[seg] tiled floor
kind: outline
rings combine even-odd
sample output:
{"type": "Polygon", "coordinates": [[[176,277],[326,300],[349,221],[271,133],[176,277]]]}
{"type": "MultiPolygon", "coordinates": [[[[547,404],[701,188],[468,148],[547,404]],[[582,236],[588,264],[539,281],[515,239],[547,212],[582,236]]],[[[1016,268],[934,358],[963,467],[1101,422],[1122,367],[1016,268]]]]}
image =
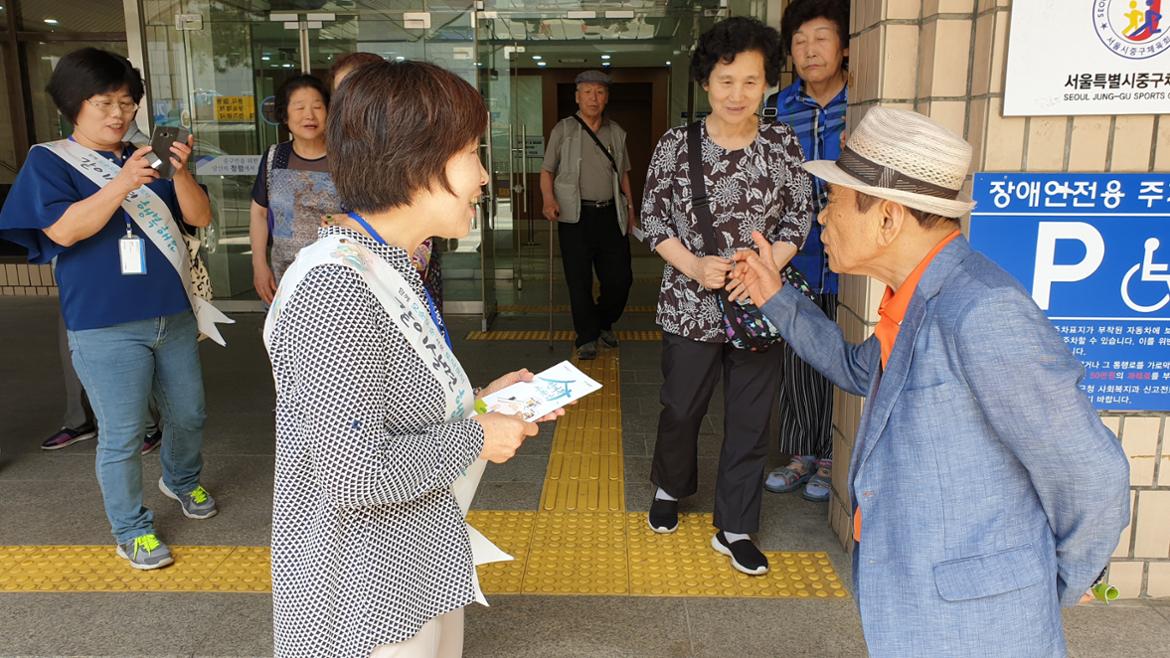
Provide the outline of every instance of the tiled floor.
{"type": "MultiPolygon", "coordinates": [[[[619,374],[621,497],[624,511],[576,511],[580,518],[564,520],[565,511],[538,512],[558,437],[553,426],[527,442],[511,463],[489,466],[474,505],[472,522],[509,531],[496,534],[502,547],[520,554],[528,541],[524,569],[563,575],[563,557],[551,553],[569,546],[593,557],[575,571],[592,592],[556,591],[557,580],[527,579],[522,572],[484,573],[492,606],[467,609],[467,656],[860,656],[866,653],[852,597],[772,597],[737,590],[730,598],[703,596],[687,582],[706,570],[722,579],[732,574],[708,548],[707,563],[659,561],[654,569],[635,574],[628,553],[663,560],[674,548],[634,533],[651,498],[648,476],[658,405],[658,343],[631,342],[620,349],[619,374]],[[578,535],[557,545],[550,537],[588,527],[600,530],[592,543],[578,535]],[[624,543],[625,559],[606,549],[624,543]]],[[[53,299],[0,298],[0,382],[0,546],[100,546],[113,552],[93,475],[93,442],[46,454],[36,447],[56,427],[61,411],[53,299]]],[[[260,583],[240,583],[237,593],[0,592],[0,655],[167,655],[248,656],[271,654],[270,600],[260,583]]],[[[165,541],[190,548],[190,559],[243,560],[262,560],[270,529],[273,442],[271,377],[259,338],[260,317],[253,314],[227,329],[228,349],[202,345],[208,413],[205,482],[221,503],[221,515],[203,522],[188,520],[156,491],[148,490],[147,500],[165,541]]],[[[796,554],[774,558],[774,565],[795,568],[810,592],[815,581],[828,586],[830,568],[843,592],[848,590],[849,561],[827,527],[824,507],[790,496],[766,495],[759,539],[765,550],[796,554]]],[[[1165,656],[1170,642],[1170,605],[1139,603],[1079,608],[1066,614],[1070,652],[1075,656],[1165,656]]],[[[463,340],[479,321],[454,319],[456,350],[474,382],[482,382],[521,365],[537,371],[571,355],[570,343],[463,340]]],[[[697,542],[707,539],[722,415],[718,392],[700,440],[700,493],[683,502],[686,530],[671,540],[697,542]]],[[[547,315],[502,315],[496,328],[519,331],[546,328],[547,315]]],[[[636,311],[621,321],[623,331],[653,331],[653,315],[636,311]]],[[[654,288],[639,283],[630,304],[652,305],[654,288]]],[[[145,481],[159,477],[158,456],[145,459],[145,481]]],[[[556,331],[571,328],[566,313],[555,313],[556,331]]],[[[0,586],[21,575],[0,570],[0,586]]],[[[704,555],[697,545],[680,549],[688,555],[704,555]]],[[[516,304],[548,304],[543,295],[516,304]]]]}

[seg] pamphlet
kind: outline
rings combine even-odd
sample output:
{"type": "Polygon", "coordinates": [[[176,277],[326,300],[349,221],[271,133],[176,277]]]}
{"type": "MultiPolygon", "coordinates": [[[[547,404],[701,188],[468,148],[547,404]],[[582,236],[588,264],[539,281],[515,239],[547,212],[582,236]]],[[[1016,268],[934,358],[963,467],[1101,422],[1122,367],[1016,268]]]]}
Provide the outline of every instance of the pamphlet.
{"type": "Polygon", "coordinates": [[[487,396],[476,403],[476,410],[481,413],[496,412],[507,415],[522,414],[524,420],[531,422],[602,388],[601,384],[586,375],[568,361],[564,361],[536,375],[532,382],[519,382],[487,396]]]}

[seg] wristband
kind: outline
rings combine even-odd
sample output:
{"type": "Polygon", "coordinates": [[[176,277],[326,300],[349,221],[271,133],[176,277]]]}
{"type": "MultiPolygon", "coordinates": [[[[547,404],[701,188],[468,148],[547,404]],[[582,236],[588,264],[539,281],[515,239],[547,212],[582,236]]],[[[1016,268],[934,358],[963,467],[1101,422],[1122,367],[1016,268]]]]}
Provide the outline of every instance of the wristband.
{"type": "Polygon", "coordinates": [[[1095,599],[1107,604],[1115,600],[1119,597],[1119,590],[1115,587],[1106,582],[1100,582],[1089,588],[1095,599]]]}

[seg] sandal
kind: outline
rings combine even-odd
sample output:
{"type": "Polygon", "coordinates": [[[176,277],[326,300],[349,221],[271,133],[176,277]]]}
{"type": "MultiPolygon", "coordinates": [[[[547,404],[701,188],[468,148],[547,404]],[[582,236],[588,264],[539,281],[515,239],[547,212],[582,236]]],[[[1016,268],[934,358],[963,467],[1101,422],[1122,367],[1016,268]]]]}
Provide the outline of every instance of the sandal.
{"type": "Polygon", "coordinates": [[[809,479],[801,494],[803,499],[815,502],[826,502],[830,499],[831,485],[831,479],[832,459],[825,459],[817,461],[817,470],[814,476],[809,479]]]}
{"type": "Polygon", "coordinates": [[[811,456],[794,456],[788,466],[776,469],[768,474],[764,486],[769,492],[778,493],[785,493],[793,491],[810,480],[813,476],[813,472],[816,466],[816,459],[811,456]]]}

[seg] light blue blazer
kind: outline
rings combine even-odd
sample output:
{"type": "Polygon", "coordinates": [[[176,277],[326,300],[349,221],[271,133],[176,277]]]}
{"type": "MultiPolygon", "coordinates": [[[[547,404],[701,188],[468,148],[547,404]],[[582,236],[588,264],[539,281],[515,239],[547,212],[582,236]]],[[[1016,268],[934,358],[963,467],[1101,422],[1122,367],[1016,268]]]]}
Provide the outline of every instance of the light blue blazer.
{"type": "Polygon", "coordinates": [[[854,555],[854,583],[864,634],[873,657],[1016,656],[1030,658],[1067,655],[1059,606],[1073,606],[1106,565],[1129,518],[1128,463],[1119,444],[1077,386],[1083,371],[1039,308],[1013,278],[958,237],[945,247],[927,268],[910,303],[885,372],[880,367],[880,345],[874,336],[859,345],[846,343],[838,326],[791,286],[785,286],[762,309],[802,358],[847,392],[867,397],[849,467],[850,502],[862,510],[862,535],[854,555]]]}

